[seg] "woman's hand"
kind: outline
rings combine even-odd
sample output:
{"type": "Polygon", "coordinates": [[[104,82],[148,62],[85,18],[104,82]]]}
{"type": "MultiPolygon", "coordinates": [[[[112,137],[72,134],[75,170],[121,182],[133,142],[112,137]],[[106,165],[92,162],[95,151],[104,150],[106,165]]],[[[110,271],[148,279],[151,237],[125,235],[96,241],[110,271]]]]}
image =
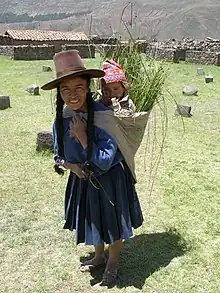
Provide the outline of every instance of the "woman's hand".
{"type": "Polygon", "coordinates": [[[71,170],[74,174],[81,179],[86,179],[87,177],[87,175],[80,166],[81,165],[75,164],[73,164],[69,162],[65,162],[64,167],[67,169],[71,170]]]}
{"type": "Polygon", "coordinates": [[[86,121],[81,119],[78,117],[73,117],[72,120],[69,125],[70,129],[70,135],[77,138],[84,148],[87,148],[87,142],[86,125],[86,121]]]}

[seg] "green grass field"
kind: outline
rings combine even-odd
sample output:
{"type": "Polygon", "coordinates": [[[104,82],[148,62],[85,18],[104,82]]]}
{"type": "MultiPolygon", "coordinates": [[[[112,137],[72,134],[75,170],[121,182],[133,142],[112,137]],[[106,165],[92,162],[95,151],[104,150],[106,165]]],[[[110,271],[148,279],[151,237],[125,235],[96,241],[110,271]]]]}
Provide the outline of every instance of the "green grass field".
{"type": "MultiPolygon", "coordinates": [[[[147,159],[144,164],[146,145],[144,140],[136,159],[138,181],[137,188],[145,219],[143,226],[135,231],[135,237],[125,242],[120,261],[120,279],[116,287],[108,290],[112,292],[124,292],[169,293],[220,292],[220,157],[219,153],[220,137],[220,73],[218,67],[204,67],[205,71],[214,75],[214,83],[205,85],[204,78],[196,75],[196,65],[170,64],[170,73],[166,86],[166,90],[168,126],[166,139],[152,192],[150,192],[149,177],[152,163],[159,154],[159,148],[153,149],[154,136],[152,131],[147,143],[153,151],[146,155],[147,159]],[[180,103],[192,106],[192,118],[180,119],[174,115],[175,107],[174,99],[180,103]],[[198,96],[186,97],[182,95],[182,87],[187,84],[196,85],[199,89],[198,96]],[[154,151],[154,158],[150,157],[154,151]]],[[[42,92],[40,96],[31,96],[23,90],[26,86],[33,83],[42,84],[52,78],[53,73],[42,73],[42,65],[53,63],[49,61],[38,61],[30,62],[14,61],[1,56],[0,61],[1,74],[0,85],[0,94],[10,94],[12,108],[0,112],[0,203],[1,207],[0,218],[0,292],[9,293],[19,292],[34,293],[107,292],[107,288],[100,288],[96,283],[100,280],[101,272],[94,275],[80,273],[76,268],[81,257],[88,257],[93,251],[93,247],[75,246],[73,233],[63,229],[63,200],[67,176],[60,178],[53,170],[53,157],[49,154],[36,154],[35,147],[37,133],[42,130],[50,130],[55,113],[51,101],[54,93],[42,92]]],[[[160,134],[161,122],[159,115],[149,124],[150,130],[155,126],[160,134]]],[[[88,60],[87,64],[99,66],[97,60],[88,60]]]]}

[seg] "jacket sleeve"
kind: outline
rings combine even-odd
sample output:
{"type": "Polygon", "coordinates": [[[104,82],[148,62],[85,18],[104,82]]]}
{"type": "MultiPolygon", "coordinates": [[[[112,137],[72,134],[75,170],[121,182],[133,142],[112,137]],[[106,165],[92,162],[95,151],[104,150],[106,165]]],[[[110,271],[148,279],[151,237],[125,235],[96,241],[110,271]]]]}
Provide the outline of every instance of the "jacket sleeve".
{"type": "Polygon", "coordinates": [[[55,124],[56,126],[56,122],[55,120],[52,127],[53,141],[54,155],[54,159],[55,163],[57,162],[58,158],[58,151],[57,136],[56,128],[55,124]]]}
{"type": "MultiPolygon", "coordinates": [[[[93,164],[103,171],[108,171],[111,167],[117,151],[117,145],[114,139],[105,132],[104,130],[100,129],[95,129],[99,131],[98,132],[96,136],[96,139],[93,143],[93,149],[91,158],[89,162],[93,164]]],[[[86,156],[87,150],[88,149],[84,149],[85,154],[86,156]]]]}

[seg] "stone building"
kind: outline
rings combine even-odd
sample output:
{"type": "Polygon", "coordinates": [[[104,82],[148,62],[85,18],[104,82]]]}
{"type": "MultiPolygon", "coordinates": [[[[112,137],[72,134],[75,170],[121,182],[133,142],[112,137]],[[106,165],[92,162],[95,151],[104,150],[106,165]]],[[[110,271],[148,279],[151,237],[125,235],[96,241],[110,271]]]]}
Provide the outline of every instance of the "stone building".
{"type": "Polygon", "coordinates": [[[88,44],[88,37],[82,32],[77,32],[79,33],[73,32],[54,31],[46,30],[7,30],[4,35],[0,35],[0,46],[25,46],[29,45],[38,46],[51,45],[55,46],[55,52],[61,51],[63,45],[74,44],[88,44]]]}

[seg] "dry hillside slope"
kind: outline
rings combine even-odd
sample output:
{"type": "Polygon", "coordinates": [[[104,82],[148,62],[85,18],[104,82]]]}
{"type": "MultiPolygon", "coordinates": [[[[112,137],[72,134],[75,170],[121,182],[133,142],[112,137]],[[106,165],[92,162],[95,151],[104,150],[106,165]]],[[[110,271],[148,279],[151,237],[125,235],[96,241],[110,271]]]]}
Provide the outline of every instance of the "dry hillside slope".
{"type": "MultiPolygon", "coordinates": [[[[180,38],[185,37],[202,38],[209,36],[216,38],[220,38],[220,0],[196,0],[192,1],[186,0],[135,0],[133,3],[133,11],[132,15],[133,27],[133,34],[141,37],[154,35],[161,39],[165,39],[173,37],[180,38]]],[[[92,34],[111,34],[114,32],[123,31],[119,24],[122,10],[129,1],[113,0],[86,0],[82,1],[78,0],[48,0],[45,6],[45,1],[37,0],[24,0],[20,1],[16,0],[1,0],[0,9],[0,21],[2,16],[8,13],[13,13],[17,15],[26,13],[30,16],[35,17],[36,15],[52,15],[56,13],[66,13],[67,15],[55,20],[49,16],[47,20],[41,21],[16,22],[8,24],[2,23],[0,26],[1,32],[8,28],[40,28],[68,30],[84,30],[87,34],[89,31],[89,25],[92,15],[92,34]]],[[[130,5],[124,12],[124,20],[128,23],[131,19],[130,5]]]]}

